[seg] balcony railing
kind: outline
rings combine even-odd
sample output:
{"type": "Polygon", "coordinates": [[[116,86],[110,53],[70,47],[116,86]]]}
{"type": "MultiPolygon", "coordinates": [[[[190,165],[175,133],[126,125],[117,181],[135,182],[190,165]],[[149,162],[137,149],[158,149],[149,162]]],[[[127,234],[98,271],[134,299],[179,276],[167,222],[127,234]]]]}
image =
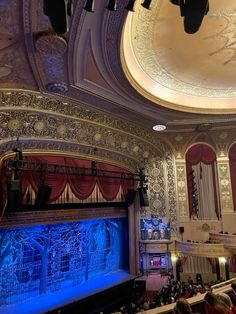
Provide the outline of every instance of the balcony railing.
{"type": "Polygon", "coordinates": [[[230,251],[227,249],[223,243],[213,243],[215,244],[209,243],[198,243],[188,242],[176,241],[176,251],[184,255],[192,256],[211,257],[227,257],[232,255],[230,251]]]}

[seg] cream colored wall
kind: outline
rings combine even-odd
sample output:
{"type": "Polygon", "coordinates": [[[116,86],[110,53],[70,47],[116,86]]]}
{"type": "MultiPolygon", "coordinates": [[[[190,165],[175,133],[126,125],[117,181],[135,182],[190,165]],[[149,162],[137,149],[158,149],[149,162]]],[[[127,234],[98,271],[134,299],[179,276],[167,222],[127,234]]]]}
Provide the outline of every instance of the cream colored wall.
{"type": "MultiPolygon", "coordinates": [[[[189,240],[196,241],[205,241],[209,239],[209,232],[217,232],[221,231],[221,221],[215,221],[217,220],[211,221],[207,220],[195,220],[185,219],[185,221],[179,221],[180,226],[184,226],[183,240],[185,241],[189,240]],[[205,231],[205,228],[207,224],[209,226],[209,230],[210,231],[205,231]]],[[[180,235],[180,239],[182,240],[182,238],[180,235]]]]}
{"type": "Polygon", "coordinates": [[[194,132],[180,136],[174,135],[168,135],[168,139],[173,150],[175,166],[176,198],[176,210],[178,231],[180,226],[184,226],[184,234],[182,235],[178,233],[177,237],[184,240],[203,241],[207,241],[210,232],[221,232],[236,233],[236,210],[234,212],[232,195],[230,171],[228,154],[231,146],[236,140],[235,132],[231,130],[210,131],[204,132],[194,132]],[[190,147],[199,143],[210,145],[216,153],[219,191],[219,195],[221,210],[221,218],[218,220],[192,220],[189,216],[188,191],[186,173],[186,167],[185,154],[190,147]]]}

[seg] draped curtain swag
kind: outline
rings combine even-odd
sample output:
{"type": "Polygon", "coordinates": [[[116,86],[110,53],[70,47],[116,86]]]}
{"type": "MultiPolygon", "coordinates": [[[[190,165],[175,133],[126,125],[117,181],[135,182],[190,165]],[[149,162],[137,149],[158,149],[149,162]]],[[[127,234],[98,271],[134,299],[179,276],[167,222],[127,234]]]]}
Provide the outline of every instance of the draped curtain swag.
{"type": "MultiPolygon", "coordinates": [[[[189,149],[186,154],[187,181],[188,185],[189,210],[190,218],[193,214],[193,197],[192,199],[193,192],[192,177],[194,170],[198,172],[198,184],[205,181],[203,191],[207,188],[208,192],[212,194],[212,200],[209,199],[209,195],[198,195],[202,203],[204,201],[203,197],[206,197],[206,201],[209,205],[209,201],[213,203],[210,205],[214,207],[214,214],[219,220],[220,214],[220,210],[218,196],[217,180],[216,159],[216,155],[213,149],[207,145],[203,144],[196,144],[189,149]],[[209,168],[208,175],[208,182],[206,182],[207,178],[206,177],[206,169],[209,168]],[[205,180],[201,180],[203,177],[205,173],[205,180]],[[207,166],[209,167],[204,167],[204,165],[207,166]]],[[[202,208],[202,212],[206,209],[202,208]]]]}
{"type": "MultiPolygon", "coordinates": [[[[23,198],[30,184],[36,194],[38,190],[38,188],[42,183],[53,188],[50,197],[50,202],[55,202],[63,193],[68,183],[72,191],[77,198],[83,200],[87,199],[92,193],[96,184],[97,184],[102,195],[107,201],[111,201],[115,199],[119,191],[120,187],[122,187],[124,197],[126,196],[128,189],[134,189],[134,184],[133,180],[126,180],[122,178],[110,178],[94,176],[87,176],[83,175],[82,168],[87,168],[91,169],[91,160],[86,160],[68,157],[54,156],[28,156],[24,157],[24,160],[40,163],[80,167],[81,169],[81,174],[76,175],[62,174],[59,173],[53,174],[23,171],[19,171],[19,178],[21,182],[22,196],[23,198]]],[[[96,169],[124,173],[129,173],[129,172],[117,166],[100,162],[96,162],[96,169]]],[[[6,195],[6,177],[1,170],[1,194],[5,200],[6,195]]]]}

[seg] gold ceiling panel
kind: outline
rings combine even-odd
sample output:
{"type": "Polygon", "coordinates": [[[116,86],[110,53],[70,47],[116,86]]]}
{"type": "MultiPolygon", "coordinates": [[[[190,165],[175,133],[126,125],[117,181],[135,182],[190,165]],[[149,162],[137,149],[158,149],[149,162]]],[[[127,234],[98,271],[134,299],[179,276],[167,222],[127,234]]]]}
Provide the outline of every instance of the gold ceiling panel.
{"type": "Polygon", "coordinates": [[[153,0],[151,10],[146,10],[141,5],[141,0],[137,3],[134,13],[129,13],[124,26],[122,38],[121,55],[123,68],[130,82],[142,95],[151,100],[166,107],[189,112],[220,114],[225,113],[236,113],[236,83],[235,76],[236,54],[235,26],[236,20],[236,5],[234,1],[223,2],[219,0],[210,1],[210,10],[204,18],[199,31],[191,35],[184,32],[183,19],[180,15],[179,7],[166,0],[153,0]]]}

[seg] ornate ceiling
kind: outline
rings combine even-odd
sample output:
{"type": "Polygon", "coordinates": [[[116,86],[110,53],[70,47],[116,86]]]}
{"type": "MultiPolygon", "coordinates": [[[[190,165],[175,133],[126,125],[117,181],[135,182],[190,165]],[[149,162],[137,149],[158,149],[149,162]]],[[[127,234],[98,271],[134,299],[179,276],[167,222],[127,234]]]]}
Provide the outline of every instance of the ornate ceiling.
{"type": "Polygon", "coordinates": [[[235,124],[236,118],[235,113],[234,52],[233,34],[231,28],[234,24],[234,4],[223,5],[217,0],[210,7],[209,15],[205,18],[200,32],[194,35],[186,35],[183,30],[182,23],[177,7],[165,0],[153,1],[151,11],[143,10],[138,0],[135,6],[135,12],[127,14],[125,9],[126,0],[118,1],[117,11],[112,12],[105,9],[106,3],[95,0],[95,13],[87,12],[83,9],[85,1],[74,0],[74,11],[70,23],[69,31],[63,37],[54,34],[48,17],[43,14],[43,1],[33,0],[2,0],[0,4],[0,75],[1,101],[0,107],[1,133],[1,144],[14,141],[19,135],[26,148],[48,145],[51,150],[63,149],[58,143],[65,143],[70,151],[82,150],[86,155],[91,147],[100,149],[100,158],[106,158],[109,150],[111,158],[118,163],[125,163],[129,167],[154,155],[160,155],[165,151],[169,136],[173,133],[173,138],[184,139],[183,132],[197,132],[202,127],[207,129],[209,124],[215,128],[230,127],[235,124]],[[167,131],[159,135],[152,130],[152,126],[159,123],[167,125],[167,131]],[[126,55],[129,47],[136,58],[132,59],[120,53],[122,46],[126,55]],[[131,31],[127,33],[127,28],[122,41],[122,33],[125,21],[131,31]],[[141,73],[132,73],[134,64],[141,73]],[[215,107],[206,110],[206,102],[215,107]],[[152,81],[153,86],[149,91],[148,80],[152,81]],[[197,113],[200,107],[206,114],[197,113]],[[134,62],[129,66],[130,61],[134,62]]]}
{"type": "Polygon", "coordinates": [[[183,19],[180,15],[180,9],[169,1],[164,0],[152,1],[152,10],[145,10],[141,5],[137,6],[136,13],[128,16],[125,25],[122,48],[124,67],[131,82],[144,96],[157,103],[167,107],[184,111],[208,113],[236,113],[236,84],[235,79],[236,49],[235,33],[236,11],[235,3],[231,1],[224,3],[219,0],[210,1],[210,12],[205,16],[199,31],[190,35],[184,32],[183,19]]]}

